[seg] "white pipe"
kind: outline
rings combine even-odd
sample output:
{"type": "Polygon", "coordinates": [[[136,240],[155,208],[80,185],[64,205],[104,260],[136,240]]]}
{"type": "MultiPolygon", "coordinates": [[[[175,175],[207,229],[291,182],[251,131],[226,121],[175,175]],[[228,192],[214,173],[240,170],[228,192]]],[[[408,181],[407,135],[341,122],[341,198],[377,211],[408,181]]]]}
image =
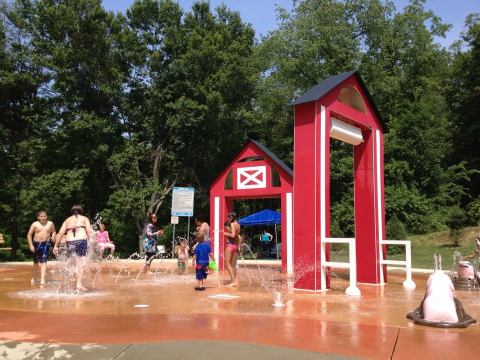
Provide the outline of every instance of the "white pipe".
{"type": "Polygon", "coordinates": [[[322,268],[329,266],[336,268],[349,268],[349,276],[350,282],[349,286],[345,291],[346,294],[352,296],[360,296],[361,293],[357,286],[357,276],[356,253],[356,245],[355,238],[325,238],[322,242],[322,249],[324,249],[326,243],[349,243],[349,263],[341,262],[326,261],[322,262],[322,268]]]}
{"type": "Polygon", "coordinates": [[[279,259],[278,248],[278,241],[277,228],[276,224],[274,224],[275,228],[275,243],[276,257],[277,261],[279,259]]]}
{"type": "MultiPolygon", "coordinates": [[[[326,171],[327,163],[326,154],[327,150],[326,143],[327,138],[326,129],[326,110],[325,106],[321,105],[320,110],[320,239],[321,245],[320,252],[320,286],[321,290],[327,290],[327,275],[323,264],[326,260],[326,249],[325,244],[323,241],[326,237],[326,213],[327,209],[326,202],[326,171]]],[[[315,226],[315,232],[314,236],[316,237],[317,231],[316,225],[315,226]]],[[[316,210],[316,193],[315,195],[315,212],[316,210]]],[[[315,225],[317,222],[316,213],[315,215],[315,225]]],[[[317,280],[315,281],[315,288],[317,288],[317,280]]],[[[316,275],[317,271],[315,271],[315,279],[316,279],[316,275]]],[[[318,252],[315,248],[315,254],[318,252]]],[[[315,259],[316,263],[319,260],[315,259]]],[[[316,169],[315,174],[318,173],[316,169]]],[[[315,166],[316,164],[316,158],[315,160],[315,166]]],[[[315,241],[315,247],[316,245],[316,239],[315,241]]],[[[316,143],[315,148],[316,150],[316,143]]]]}
{"type": "Polygon", "coordinates": [[[356,244],[355,239],[351,239],[349,243],[349,254],[350,272],[349,270],[350,278],[350,286],[346,289],[345,293],[348,295],[355,296],[359,296],[362,294],[361,293],[357,286],[357,276],[356,253],[356,244]]]}
{"type": "Polygon", "coordinates": [[[287,193],[286,196],[286,229],[285,227],[287,246],[286,245],[287,253],[287,274],[293,274],[293,231],[292,227],[293,223],[292,214],[292,193],[287,193]]]}
{"type": "Polygon", "coordinates": [[[331,137],[336,139],[347,143],[353,145],[358,145],[363,142],[363,138],[362,134],[361,129],[351,125],[332,117],[331,119],[330,136],[331,137]]]}
{"type": "Polygon", "coordinates": [[[403,283],[404,289],[415,289],[416,285],[412,278],[412,272],[411,249],[411,242],[407,240],[382,240],[379,245],[400,245],[405,246],[405,250],[406,260],[381,260],[379,263],[387,265],[398,265],[405,266],[406,274],[406,279],[403,283]]]}
{"type": "Polygon", "coordinates": [[[217,264],[219,264],[219,255],[220,243],[219,245],[220,239],[220,198],[215,196],[214,201],[214,257],[217,264]]]}
{"type": "MultiPolygon", "coordinates": [[[[380,143],[381,139],[380,132],[377,128],[375,131],[375,157],[376,171],[375,169],[376,177],[376,189],[377,209],[378,233],[377,235],[380,242],[384,239],[383,230],[383,211],[382,204],[383,206],[382,197],[382,185],[381,181],[382,177],[381,171],[380,158],[381,153],[380,150],[380,143]]],[[[381,264],[379,264],[379,271],[380,283],[383,284],[384,282],[384,277],[383,268],[381,264]]],[[[379,253],[379,257],[380,263],[383,259],[383,249],[381,244],[378,249],[379,253]]]]}

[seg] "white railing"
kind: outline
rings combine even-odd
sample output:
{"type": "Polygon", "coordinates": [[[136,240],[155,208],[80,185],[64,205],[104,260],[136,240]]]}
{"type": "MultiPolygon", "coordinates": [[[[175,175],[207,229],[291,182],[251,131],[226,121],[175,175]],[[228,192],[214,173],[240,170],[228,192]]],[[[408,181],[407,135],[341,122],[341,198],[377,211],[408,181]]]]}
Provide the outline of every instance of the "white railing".
{"type": "Polygon", "coordinates": [[[405,266],[406,274],[406,279],[403,283],[404,288],[409,289],[415,289],[416,285],[413,281],[412,278],[411,253],[411,242],[407,240],[381,240],[379,245],[400,245],[405,246],[405,252],[406,258],[404,261],[396,260],[389,260],[383,259],[382,251],[380,252],[382,257],[380,260],[380,264],[385,265],[394,265],[405,266]]]}
{"type": "Polygon", "coordinates": [[[322,254],[325,254],[325,243],[345,243],[349,244],[349,262],[338,262],[326,261],[323,257],[322,266],[322,274],[325,274],[325,267],[340,268],[344,268],[349,269],[350,286],[345,291],[346,295],[359,296],[362,294],[361,293],[357,286],[357,277],[356,254],[356,243],[354,238],[326,238],[322,242],[322,254]]]}

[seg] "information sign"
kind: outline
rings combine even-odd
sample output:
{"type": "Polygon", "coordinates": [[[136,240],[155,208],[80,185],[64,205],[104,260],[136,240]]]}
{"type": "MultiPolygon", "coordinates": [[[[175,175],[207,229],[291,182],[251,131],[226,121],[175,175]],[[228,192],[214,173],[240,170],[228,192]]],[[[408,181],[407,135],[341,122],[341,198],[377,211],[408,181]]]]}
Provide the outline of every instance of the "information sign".
{"type": "Polygon", "coordinates": [[[187,217],[193,216],[194,200],[194,187],[174,187],[172,194],[172,201],[171,216],[189,216],[187,217]]]}

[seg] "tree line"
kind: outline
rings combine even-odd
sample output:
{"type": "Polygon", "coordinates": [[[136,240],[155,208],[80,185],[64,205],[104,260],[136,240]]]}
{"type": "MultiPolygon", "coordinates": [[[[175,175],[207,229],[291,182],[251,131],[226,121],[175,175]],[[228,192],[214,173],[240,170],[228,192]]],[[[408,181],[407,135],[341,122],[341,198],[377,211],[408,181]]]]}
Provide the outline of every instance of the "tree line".
{"type": "MultiPolygon", "coordinates": [[[[396,9],[390,0],[307,0],[295,2],[291,11],[277,9],[278,28],[258,40],[251,25],[224,5],[212,10],[207,2],[196,2],[191,9],[182,9],[178,3],[168,0],[137,0],[122,14],[105,10],[100,0],[20,0],[0,2],[0,231],[11,241],[12,257],[20,256],[27,229],[42,208],[58,226],[73,203],[81,203],[90,217],[100,213],[119,249],[126,253],[137,248],[148,211],[156,211],[165,224],[169,220],[171,187],[192,185],[196,190],[196,211],[208,211],[209,184],[250,137],[260,141],[293,167],[293,109],[286,104],[330,75],[358,68],[390,130],[385,139],[386,219],[401,223],[409,233],[422,233],[443,229],[455,218],[465,225],[480,221],[480,123],[477,119],[480,108],[480,14],[470,14],[465,20],[465,28],[460,39],[447,49],[437,42],[450,28],[420,0],[413,0],[403,9],[396,9]]],[[[332,141],[332,232],[335,237],[353,235],[353,172],[352,148],[332,141]]]]}

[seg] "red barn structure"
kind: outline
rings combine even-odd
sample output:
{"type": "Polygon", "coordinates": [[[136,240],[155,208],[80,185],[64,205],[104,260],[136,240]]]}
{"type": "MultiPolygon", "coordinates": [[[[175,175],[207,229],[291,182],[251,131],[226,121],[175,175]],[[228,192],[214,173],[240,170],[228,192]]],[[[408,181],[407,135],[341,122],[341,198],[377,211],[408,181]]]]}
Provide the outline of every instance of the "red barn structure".
{"type": "Polygon", "coordinates": [[[213,224],[212,228],[214,244],[214,257],[222,270],[224,266],[224,255],[225,239],[223,235],[223,225],[228,213],[232,211],[233,201],[243,199],[274,198],[281,198],[281,239],[282,271],[293,272],[293,253],[292,226],[293,216],[292,212],[293,206],[293,172],[289,167],[266,147],[257,141],[249,140],[226,168],[219,174],[210,187],[210,220],[213,224]]]}
{"type": "Polygon", "coordinates": [[[318,291],[329,288],[328,268],[322,267],[322,263],[329,259],[329,246],[322,246],[330,235],[330,137],[353,145],[354,163],[354,184],[355,234],[357,269],[357,278],[360,283],[383,284],[386,279],[385,265],[381,265],[380,259],[385,257],[385,248],[379,244],[385,238],[384,201],[383,134],[387,129],[359,73],[354,70],[329,77],[291,103],[294,107],[294,156],[293,219],[293,244],[295,283],[295,288],[318,291]]]}

